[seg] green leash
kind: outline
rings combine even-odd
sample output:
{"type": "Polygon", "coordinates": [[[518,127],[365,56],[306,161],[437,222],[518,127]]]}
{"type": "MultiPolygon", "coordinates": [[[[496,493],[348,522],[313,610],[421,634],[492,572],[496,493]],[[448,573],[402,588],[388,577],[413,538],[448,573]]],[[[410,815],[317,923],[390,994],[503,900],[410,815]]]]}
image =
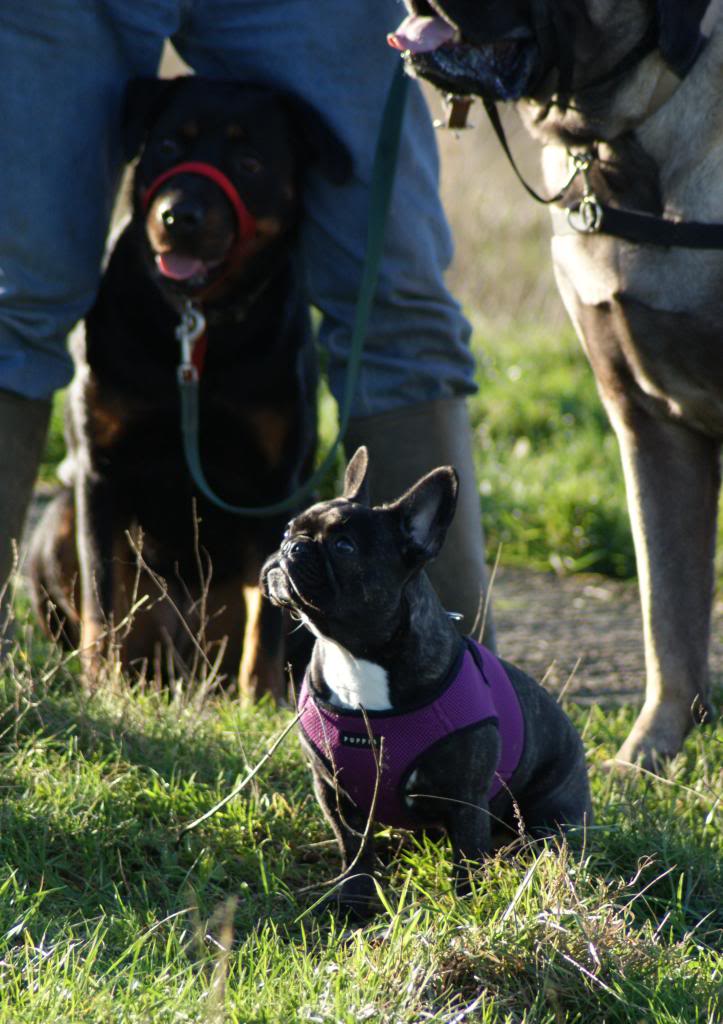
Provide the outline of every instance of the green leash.
{"type": "Polygon", "coordinates": [[[384,107],[372,171],[368,232],[364,266],[355,313],[344,391],[339,412],[339,430],[336,438],[320,466],[299,488],[286,498],[274,504],[258,507],[245,507],[228,504],[212,491],[203,473],[199,448],[199,377],[190,363],[190,353],[195,337],[203,331],[203,321],[194,325],[194,317],[199,318],[201,313],[192,309],[187,311],[177,334],[182,345],[182,362],[178,373],[181,407],[181,424],[184,450],[188,469],[197,488],[211,502],[225,511],[239,516],[259,518],[275,515],[295,509],[310,495],[334,464],[337,451],[345,435],[357,386],[365,336],[376,289],[383,247],[388,209],[394,181],[402,125],[409,80],[400,62],[393,78],[384,107]]]}

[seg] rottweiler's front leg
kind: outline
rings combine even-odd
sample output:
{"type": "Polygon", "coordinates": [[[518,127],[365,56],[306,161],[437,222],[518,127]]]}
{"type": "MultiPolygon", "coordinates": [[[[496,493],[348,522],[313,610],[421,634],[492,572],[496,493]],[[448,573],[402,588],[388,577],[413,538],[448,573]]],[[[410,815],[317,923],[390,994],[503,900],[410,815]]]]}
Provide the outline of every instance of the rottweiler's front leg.
{"type": "Polygon", "coordinates": [[[314,767],[314,788],[321,807],[337,839],[341,856],[343,881],[332,897],[339,910],[359,918],[368,917],[374,908],[375,887],[372,876],[374,860],[374,843],[372,830],[367,828],[367,820],[337,786],[324,768],[316,763],[314,767]]]}
{"type": "Polygon", "coordinates": [[[85,683],[92,685],[96,683],[108,646],[113,607],[113,584],[112,561],[114,528],[113,521],[113,501],[110,489],[106,484],[93,478],[90,473],[78,473],[75,489],[76,521],[76,542],[80,579],[80,652],[85,683]]]}
{"type": "Polygon", "coordinates": [[[239,694],[244,701],[255,702],[268,693],[277,703],[285,697],[284,658],[284,623],[282,610],[263,598],[259,584],[242,587],[245,607],[245,623],[242,654],[239,675],[239,694]]]}

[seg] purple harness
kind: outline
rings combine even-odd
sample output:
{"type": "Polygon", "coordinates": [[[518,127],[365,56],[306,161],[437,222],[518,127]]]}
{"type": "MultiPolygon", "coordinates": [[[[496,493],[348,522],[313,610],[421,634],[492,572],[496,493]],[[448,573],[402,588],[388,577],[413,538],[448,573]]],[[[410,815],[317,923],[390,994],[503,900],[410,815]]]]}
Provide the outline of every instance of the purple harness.
{"type": "MultiPolygon", "coordinates": [[[[437,742],[458,731],[488,720],[497,720],[501,741],[501,753],[488,796],[491,800],[509,780],[518,766],[524,745],[524,724],[518,699],[506,672],[497,658],[483,646],[467,637],[467,645],[458,670],[444,690],[432,703],[406,713],[366,712],[377,750],[383,738],[381,773],[374,817],[379,823],[395,827],[414,828],[420,824],[403,800],[403,786],[417,759],[437,742]]],[[[335,772],[340,786],[364,813],[368,814],[372,805],[377,769],[365,721],[361,711],[341,713],[327,703],[314,698],[305,677],[299,698],[300,726],[307,740],[315,751],[335,772]]]]}

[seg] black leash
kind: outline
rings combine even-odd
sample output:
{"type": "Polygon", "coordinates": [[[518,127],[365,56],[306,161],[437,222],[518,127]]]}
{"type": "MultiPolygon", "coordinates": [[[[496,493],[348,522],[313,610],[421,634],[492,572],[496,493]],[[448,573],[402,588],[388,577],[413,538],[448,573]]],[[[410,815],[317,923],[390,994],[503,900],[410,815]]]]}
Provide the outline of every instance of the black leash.
{"type": "Polygon", "coordinates": [[[723,250],[723,224],[691,221],[674,221],[670,219],[614,207],[598,203],[600,214],[600,225],[594,231],[606,234],[632,242],[671,248],[684,248],[706,250],[723,250]]]}
{"type": "Polygon", "coordinates": [[[526,182],[514,159],[496,105],[486,98],[483,103],[498,140],[516,176],[531,197],[543,205],[554,205],[562,202],[578,175],[583,178],[583,197],[568,204],[563,204],[571,227],[580,234],[605,234],[638,244],[708,250],[723,249],[723,224],[692,221],[675,221],[667,218],[608,205],[597,199],[586,175],[596,158],[592,151],[570,154],[573,167],[569,178],[558,192],[549,197],[542,196],[526,182]]]}
{"type": "MultiPolygon", "coordinates": [[[[678,220],[611,206],[600,201],[589,183],[588,171],[597,158],[593,150],[580,153],[569,153],[572,164],[571,175],[560,190],[550,197],[543,197],[527,183],[519,169],[510,148],[496,104],[488,98],[483,98],[483,104],[498,140],[516,176],[528,194],[536,201],[544,205],[563,204],[570,226],[580,234],[605,234],[634,243],[669,248],[684,248],[704,250],[723,250],[723,224],[678,220]],[[568,203],[562,202],[579,174],[583,179],[583,196],[568,203]]],[[[649,29],[636,46],[609,72],[585,86],[586,90],[620,77],[651,50],[652,36],[649,29]]]]}
{"type": "Polygon", "coordinates": [[[587,178],[587,172],[596,158],[594,152],[570,153],[573,166],[570,177],[556,194],[544,198],[528,184],[522,175],[511,152],[497,108],[490,100],[484,100],[484,105],[493,128],[516,176],[531,197],[543,205],[554,205],[562,202],[578,175],[583,178],[583,197],[570,203],[563,203],[571,227],[580,234],[605,234],[635,243],[670,248],[685,248],[705,250],[723,250],[723,224],[692,221],[676,221],[668,218],[608,205],[597,198],[587,178]]]}
{"type": "Polygon", "coordinates": [[[181,347],[181,362],[178,368],[182,438],[187,467],[196,487],[212,504],[231,514],[249,518],[262,518],[296,510],[309,496],[335,464],[336,453],[343,441],[350,417],[360,371],[365,337],[374,300],[384,245],[387,217],[394,182],[409,80],[401,63],[393,76],[382,113],[372,172],[365,258],[352,327],[344,390],[339,408],[339,426],[336,438],[320,465],[309,478],[283,499],[268,505],[247,507],[230,504],[212,490],[203,472],[199,442],[199,373],[193,361],[194,345],[205,329],[205,319],[200,310],[189,303],[183,314],[176,335],[181,347]]]}

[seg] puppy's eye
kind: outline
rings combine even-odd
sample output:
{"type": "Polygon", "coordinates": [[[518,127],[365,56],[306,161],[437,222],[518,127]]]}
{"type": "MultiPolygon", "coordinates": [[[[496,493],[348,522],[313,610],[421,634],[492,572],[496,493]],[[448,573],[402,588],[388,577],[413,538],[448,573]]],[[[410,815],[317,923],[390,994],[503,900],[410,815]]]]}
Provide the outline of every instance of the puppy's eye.
{"type": "Polygon", "coordinates": [[[345,536],[338,536],[333,542],[335,550],[343,554],[351,554],[356,551],[356,547],[353,541],[349,538],[345,536]]]}
{"type": "Polygon", "coordinates": [[[260,160],[255,157],[249,156],[239,157],[237,161],[237,165],[240,171],[247,174],[254,175],[258,174],[262,169],[262,164],[260,160]]]}

